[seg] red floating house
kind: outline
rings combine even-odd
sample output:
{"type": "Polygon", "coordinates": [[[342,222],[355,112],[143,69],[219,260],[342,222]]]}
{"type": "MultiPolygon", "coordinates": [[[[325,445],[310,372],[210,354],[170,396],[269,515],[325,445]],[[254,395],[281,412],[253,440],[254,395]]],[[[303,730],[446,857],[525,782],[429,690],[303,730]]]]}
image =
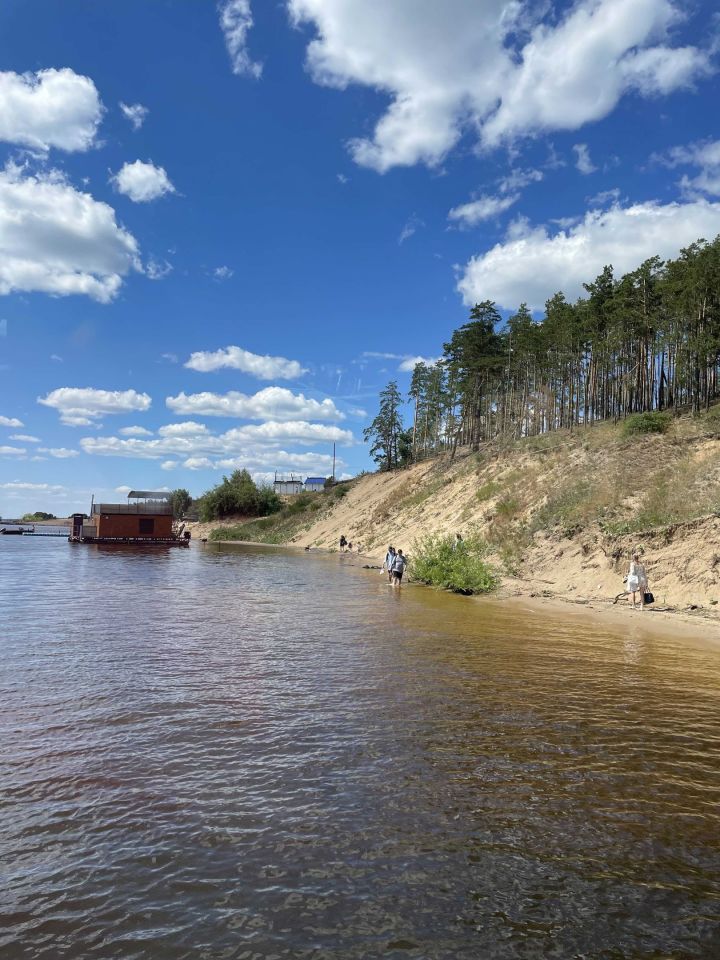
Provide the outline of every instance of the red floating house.
{"type": "Polygon", "coordinates": [[[160,544],[189,546],[190,534],[175,529],[170,492],[130,491],[127,496],[129,502],[120,504],[98,503],[93,502],[89,520],[82,514],[73,514],[70,542],[95,543],[107,543],[160,544]]]}

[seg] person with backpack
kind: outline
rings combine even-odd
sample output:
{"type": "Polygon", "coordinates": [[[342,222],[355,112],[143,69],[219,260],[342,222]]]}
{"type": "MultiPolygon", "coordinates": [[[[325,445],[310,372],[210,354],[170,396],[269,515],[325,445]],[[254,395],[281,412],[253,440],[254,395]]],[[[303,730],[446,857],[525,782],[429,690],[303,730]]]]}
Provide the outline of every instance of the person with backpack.
{"type": "Polygon", "coordinates": [[[405,569],[407,565],[407,560],[403,553],[402,549],[398,549],[392,562],[391,573],[392,571],[392,583],[393,587],[400,587],[405,569]]]}

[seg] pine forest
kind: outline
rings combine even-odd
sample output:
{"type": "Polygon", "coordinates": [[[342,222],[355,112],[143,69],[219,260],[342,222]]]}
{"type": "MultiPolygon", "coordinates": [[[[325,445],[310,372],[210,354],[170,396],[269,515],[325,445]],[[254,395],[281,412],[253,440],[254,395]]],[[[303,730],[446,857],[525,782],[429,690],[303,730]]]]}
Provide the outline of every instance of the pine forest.
{"type": "Polygon", "coordinates": [[[652,411],[700,411],[718,397],[718,367],[720,363],[720,236],[712,242],[700,240],[683,250],[675,261],[652,258],[618,279],[608,265],[594,281],[584,284],[585,295],[572,303],[560,291],[547,301],[543,317],[537,319],[524,303],[505,322],[493,301],[476,303],[467,322],[451,335],[437,364],[416,364],[409,392],[411,423],[403,423],[401,412],[404,402],[394,381],[381,393],[379,413],[364,435],[371,443],[371,455],[383,470],[465,446],[474,447],[498,437],[520,438],[652,411]]]}

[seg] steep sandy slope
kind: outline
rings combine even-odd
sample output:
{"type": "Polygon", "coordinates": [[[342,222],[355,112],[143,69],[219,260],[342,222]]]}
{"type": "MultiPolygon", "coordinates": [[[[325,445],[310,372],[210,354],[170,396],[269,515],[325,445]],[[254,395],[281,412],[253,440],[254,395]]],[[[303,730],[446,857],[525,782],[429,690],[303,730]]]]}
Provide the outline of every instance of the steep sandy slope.
{"type": "Polygon", "coordinates": [[[346,496],[326,514],[290,540],[297,546],[336,548],[342,533],[367,556],[380,560],[389,542],[412,554],[413,544],[427,533],[479,532],[491,545],[495,561],[506,574],[505,588],[511,591],[588,598],[612,598],[623,589],[622,580],[632,551],[642,553],[659,604],[685,608],[696,604],[712,614],[720,597],[720,437],[717,417],[700,421],[678,420],[668,435],[624,439],[612,425],[574,434],[557,434],[520,442],[504,449],[492,448],[417,465],[398,472],[365,475],[352,484],[346,496]]]}

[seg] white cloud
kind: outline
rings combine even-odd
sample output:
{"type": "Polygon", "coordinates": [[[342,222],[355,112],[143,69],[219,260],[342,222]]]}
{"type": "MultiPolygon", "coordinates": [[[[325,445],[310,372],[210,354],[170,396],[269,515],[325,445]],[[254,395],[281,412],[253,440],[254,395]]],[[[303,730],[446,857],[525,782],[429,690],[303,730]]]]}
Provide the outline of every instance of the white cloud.
{"type": "Polygon", "coordinates": [[[50,356],[50,360],[54,362],[64,363],[62,362],[64,362],[63,358],[56,354],[51,354],[50,356]]]}
{"type": "Polygon", "coordinates": [[[125,163],[118,173],[112,176],[111,180],[118,192],[129,197],[133,202],[142,203],[149,202],[168,194],[174,193],[175,189],[163,167],[158,167],[150,161],[146,162],[139,159],[131,163],[125,163]]]}
{"type": "Polygon", "coordinates": [[[166,470],[170,470],[175,469],[178,465],[178,461],[172,460],[165,460],[161,465],[161,469],[166,470]]]}
{"type": "MultiPolygon", "coordinates": [[[[265,467],[274,467],[289,470],[304,471],[318,475],[327,475],[331,472],[333,464],[333,456],[315,453],[299,454],[282,450],[252,459],[244,457],[229,458],[216,461],[213,466],[217,469],[236,469],[244,467],[252,471],[265,467]]],[[[336,468],[344,463],[338,457],[335,464],[336,468]]]]}
{"type": "Polygon", "coordinates": [[[146,276],[152,281],[163,280],[172,272],[173,266],[166,260],[159,261],[151,257],[145,267],[146,276]]]}
{"type": "Polygon", "coordinates": [[[302,444],[320,442],[328,443],[335,442],[348,445],[355,441],[351,431],[334,426],[312,423],[305,421],[287,421],[283,422],[269,421],[260,424],[231,429],[224,434],[221,440],[232,445],[237,443],[256,442],[294,441],[302,444]]]}
{"type": "Polygon", "coordinates": [[[9,164],[0,173],[0,295],[19,291],[38,291],[58,296],[83,294],[103,303],[111,301],[119,291],[123,278],[130,270],[139,269],[138,248],[135,238],[116,223],[114,210],[108,205],[78,191],[56,170],[27,177],[19,167],[9,164]]]}
{"type": "Polygon", "coordinates": [[[672,168],[679,166],[688,166],[698,168],[700,172],[693,177],[684,176],[681,181],[682,189],[688,194],[707,194],[713,196],[720,196],[720,140],[707,140],[690,144],[686,146],[674,147],[664,156],[655,155],[652,159],[659,161],[672,168]]]}
{"type": "Polygon", "coordinates": [[[412,372],[417,363],[423,363],[427,366],[435,366],[441,358],[433,358],[418,356],[411,356],[405,358],[400,364],[398,368],[399,372],[412,372]]]}
{"type": "Polygon", "coordinates": [[[349,146],[355,162],[381,172],[418,163],[438,165],[466,131],[476,133],[485,148],[544,131],[573,130],[609,114],[628,90],[655,96],[683,87],[709,71],[707,55],[694,47],[672,48],[665,42],[669,30],[681,16],[680,0],[580,0],[557,22],[551,4],[532,5],[504,0],[393,0],[287,0],[293,22],[314,26],[316,34],[307,47],[307,67],[316,82],[343,90],[353,83],[368,86],[391,99],[372,136],[352,140],[349,146]]]}
{"type": "Polygon", "coordinates": [[[233,71],[237,75],[246,75],[258,80],[262,73],[262,64],[252,60],[247,48],[247,36],[253,24],[250,0],[223,0],[219,6],[220,22],[233,71]]]}
{"type": "Polygon", "coordinates": [[[609,203],[618,203],[620,199],[621,193],[620,189],[616,187],[603,191],[601,191],[588,199],[589,204],[592,206],[603,206],[609,203]]]}
{"type": "Polygon", "coordinates": [[[186,395],[183,391],[175,397],[166,397],[166,405],[177,414],[233,417],[262,420],[268,419],[289,420],[298,418],[324,420],[333,420],[344,419],[344,415],[338,410],[332,400],[328,398],[320,401],[305,397],[302,393],[294,394],[288,389],[274,386],[265,388],[253,395],[247,395],[233,390],[223,395],[208,392],[186,395]]]}
{"type": "MultiPolygon", "coordinates": [[[[401,361],[397,369],[400,372],[412,372],[416,363],[422,362],[429,366],[434,366],[439,360],[439,358],[429,358],[416,355],[369,351],[364,351],[362,355],[362,359],[393,360],[397,360],[401,361]]],[[[355,416],[363,417],[367,416],[366,412],[362,410],[355,410],[350,412],[355,416]]]]}
{"type": "Polygon", "coordinates": [[[62,423],[73,426],[85,426],[102,416],[148,410],[151,405],[151,397],[145,393],[139,393],[132,389],[121,391],[112,391],[90,388],[81,388],[61,387],[52,391],[44,398],[38,397],[36,402],[58,410],[62,423]]]}
{"type": "Polygon", "coordinates": [[[592,162],[587,144],[581,143],[574,145],[572,149],[576,155],[576,160],[575,165],[577,169],[581,174],[586,175],[596,172],[597,168],[592,162]]]}
{"type": "Polygon", "coordinates": [[[7,445],[0,445],[0,456],[6,457],[7,456],[16,456],[23,457],[27,454],[27,450],[24,448],[20,448],[7,445]]]}
{"type": "Polygon", "coordinates": [[[146,436],[152,436],[152,431],[149,430],[141,426],[127,426],[120,429],[118,432],[125,436],[141,437],[146,436]]]}
{"type": "Polygon", "coordinates": [[[73,458],[79,455],[79,451],[66,448],[53,448],[39,447],[40,452],[46,453],[55,458],[60,459],[64,459],[73,458]]]}
{"type": "Polygon", "coordinates": [[[0,426],[15,428],[20,428],[24,426],[23,422],[16,418],[11,418],[4,416],[0,415],[0,426]]]}
{"type": "Polygon", "coordinates": [[[120,493],[126,495],[131,492],[133,488],[127,485],[121,485],[116,487],[114,492],[120,493]]]}
{"type": "Polygon", "coordinates": [[[159,437],[150,440],[109,436],[103,437],[84,437],[79,444],[87,454],[164,461],[175,463],[193,458],[214,457],[244,459],[256,465],[282,464],[290,456],[298,462],[318,455],[283,451],[280,445],[294,443],[304,446],[320,443],[328,445],[334,442],[347,447],[355,442],[352,432],[332,425],[312,423],[306,421],[280,422],[273,421],[230,429],[222,433],[213,433],[203,424],[191,421],[163,426],[158,431],[159,437]]]}
{"type": "Polygon", "coordinates": [[[206,457],[191,457],[183,462],[183,466],[188,469],[194,470],[201,469],[212,469],[214,465],[213,461],[206,457]]]}
{"type": "Polygon", "coordinates": [[[573,130],[608,115],[627,91],[633,89],[644,95],[665,94],[689,84],[708,70],[708,57],[697,48],[673,49],[652,44],[681,18],[681,6],[671,0],[581,0],[557,27],[538,24],[522,53],[522,62],[510,71],[500,105],[484,126],[482,138],[485,145],[496,145],[520,135],[554,129],[573,130]]]}
{"type": "MultiPolygon", "coordinates": [[[[544,179],[544,173],[540,170],[533,168],[524,169],[519,168],[509,171],[511,172],[499,180],[499,185],[501,193],[511,193],[522,189],[532,183],[539,182],[544,179]]],[[[550,168],[554,168],[558,162],[553,156],[547,161],[546,166],[550,168]]]]}
{"type": "Polygon", "coordinates": [[[297,361],[269,355],[258,355],[236,346],[229,346],[213,352],[194,352],[185,364],[187,368],[202,372],[209,372],[224,368],[236,369],[260,379],[268,380],[275,379],[296,379],[308,371],[297,361]]]}
{"type": "Polygon", "coordinates": [[[126,119],[130,122],[134,131],[140,130],[149,112],[148,108],[139,103],[128,105],[121,101],[119,104],[121,110],[126,119]]]}
{"type": "Polygon", "coordinates": [[[0,140],[43,151],[53,147],[66,151],[85,151],[93,146],[103,112],[98,92],[92,80],[68,68],[56,69],[51,68],[33,73],[19,74],[11,72],[0,72],[0,140]]]}
{"type": "Polygon", "coordinates": [[[607,210],[590,210],[574,227],[551,234],[546,227],[532,227],[526,222],[518,223],[510,236],[487,252],[471,259],[464,268],[458,286],[467,305],[488,298],[511,310],[524,300],[533,310],[541,310],[549,297],[561,289],[570,300],[584,294],[582,284],[591,280],[608,264],[613,264],[617,275],[633,270],[649,257],[657,255],[664,259],[677,256],[680,249],[701,237],[714,238],[720,231],[720,204],[699,200],[694,202],[662,204],[655,201],[624,207],[614,206],[607,210]]]}
{"type": "Polygon", "coordinates": [[[0,484],[0,489],[11,490],[42,491],[52,493],[63,492],[66,488],[61,485],[57,485],[45,483],[40,483],[15,481],[0,484]]]}
{"type": "Polygon", "coordinates": [[[227,265],[221,265],[213,269],[212,274],[213,278],[219,281],[229,280],[233,276],[235,271],[227,265]]]}
{"type": "Polygon", "coordinates": [[[519,194],[510,194],[503,196],[483,195],[477,199],[451,209],[448,214],[448,219],[459,222],[466,226],[473,226],[483,221],[495,218],[516,203],[519,198],[519,194]]]}
{"type": "Polygon", "coordinates": [[[41,439],[37,437],[31,435],[19,434],[13,434],[8,439],[19,442],[32,443],[40,443],[41,439]]]}
{"type": "Polygon", "coordinates": [[[401,245],[407,240],[411,238],[420,228],[424,227],[424,223],[417,215],[413,214],[404,225],[398,238],[398,244],[401,245]]]}
{"type": "Polygon", "coordinates": [[[163,426],[158,429],[158,434],[163,437],[198,437],[210,435],[206,425],[193,421],[186,421],[163,426]]]}

